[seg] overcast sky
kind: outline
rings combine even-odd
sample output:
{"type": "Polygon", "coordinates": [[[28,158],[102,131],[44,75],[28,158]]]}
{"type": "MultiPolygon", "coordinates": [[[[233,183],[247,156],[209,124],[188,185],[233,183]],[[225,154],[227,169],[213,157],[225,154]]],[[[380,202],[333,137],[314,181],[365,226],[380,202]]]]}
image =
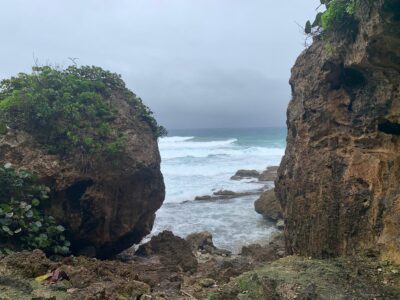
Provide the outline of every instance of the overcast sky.
{"type": "Polygon", "coordinates": [[[34,61],[33,55],[43,64],[50,63],[66,66],[70,63],[67,57],[79,57],[78,63],[84,65],[97,65],[121,74],[129,87],[154,111],[159,122],[168,128],[245,127],[285,126],[287,104],[290,99],[290,88],[288,84],[290,69],[299,53],[304,49],[304,37],[296,23],[303,24],[314,15],[320,0],[280,1],[276,0],[75,0],[0,0],[0,79],[22,72],[28,72],[34,61]]]}

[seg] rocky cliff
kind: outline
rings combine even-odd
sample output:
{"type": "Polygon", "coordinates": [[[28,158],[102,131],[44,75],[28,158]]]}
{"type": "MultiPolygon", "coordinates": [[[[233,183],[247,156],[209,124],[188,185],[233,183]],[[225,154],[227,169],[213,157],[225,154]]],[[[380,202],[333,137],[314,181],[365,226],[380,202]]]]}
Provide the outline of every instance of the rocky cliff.
{"type": "MultiPolygon", "coordinates": [[[[72,86],[82,85],[85,89],[93,83],[97,84],[92,91],[76,92],[76,97],[68,98],[75,90],[63,96],[62,100],[54,100],[54,96],[46,98],[49,104],[48,110],[57,108],[57,116],[54,120],[49,117],[48,128],[59,128],[56,139],[52,139],[53,130],[42,137],[47,127],[39,128],[31,117],[27,127],[21,126],[26,119],[15,107],[13,116],[19,116],[16,122],[6,121],[8,128],[0,137],[0,163],[10,163],[17,168],[25,168],[37,175],[40,181],[51,189],[50,198],[45,208],[47,213],[51,215],[67,229],[67,235],[74,253],[81,253],[104,258],[114,255],[138,242],[151,231],[156,211],[162,204],[165,192],[163,179],[160,169],[160,158],[155,131],[141,109],[145,108],[136,96],[124,87],[123,83],[119,78],[114,81],[122,86],[115,88],[109,81],[114,75],[92,68],[60,72],[43,69],[37,76],[42,85],[57,82],[58,87],[50,86],[34,88],[29,86],[34,96],[50,89],[54,95],[63,88],[69,88],[67,80],[77,77],[72,86]],[[76,135],[65,144],[67,137],[62,131],[69,126],[69,113],[61,113],[77,104],[78,110],[71,113],[82,114],[85,108],[96,112],[94,120],[88,118],[89,114],[81,116],[80,123],[68,130],[68,138],[75,129],[76,135]],[[91,106],[93,102],[102,109],[102,102],[106,103],[112,113],[98,125],[98,116],[106,114],[103,110],[95,111],[96,106],[91,106]],[[120,139],[120,143],[113,142],[111,135],[114,131],[120,139]],[[56,80],[58,76],[63,76],[63,86],[56,80]],[[104,133],[95,130],[105,127],[104,133]],[[112,88],[100,89],[107,84],[112,88]],[[79,145],[79,139],[83,136],[83,143],[79,145]],[[71,144],[71,150],[64,151],[71,144]],[[55,148],[56,152],[48,150],[55,148]],[[93,99],[102,99],[97,102],[93,99]],[[63,107],[64,111],[58,108],[63,107]]],[[[12,99],[6,94],[1,107],[5,111],[12,99]]],[[[35,99],[32,111],[40,104],[35,99]]],[[[18,85],[8,85],[14,88],[18,85]]]]}
{"type": "Polygon", "coordinates": [[[279,169],[275,190],[284,210],[286,245],[288,252],[317,257],[353,254],[362,251],[379,254],[384,258],[400,262],[400,68],[400,1],[396,0],[366,2],[366,8],[355,12],[356,30],[350,35],[328,39],[316,37],[312,45],[301,54],[292,70],[290,82],[292,89],[292,98],[287,111],[288,138],[286,152],[279,169]]]}

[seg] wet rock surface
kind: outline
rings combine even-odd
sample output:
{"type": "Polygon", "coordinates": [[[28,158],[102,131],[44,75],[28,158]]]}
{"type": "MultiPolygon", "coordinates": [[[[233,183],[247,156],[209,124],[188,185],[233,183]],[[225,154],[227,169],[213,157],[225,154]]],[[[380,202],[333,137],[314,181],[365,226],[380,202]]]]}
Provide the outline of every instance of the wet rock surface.
{"type": "Polygon", "coordinates": [[[260,181],[273,181],[276,179],[277,175],[278,166],[269,166],[264,171],[260,173],[259,171],[255,170],[239,170],[229,179],[234,180],[253,179],[251,178],[257,179],[260,181]]]}
{"type": "Polygon", "coordinates": [[[257,195],[261,193],[263,189],[258,190],[246,192],[236,192],[228,190],[220,190],[213,193],[213,195],[196,196],[195,199],[197,201],[212,201],[226,199],[231,199],[236,198],[253,195],[257,195]]]}
{"type": "Polygon", "coordinates": [[[238,170],[231,178],[231,180],[239,180],[249,178],[259,178],[260,174],[257,170],[238,170]]]}

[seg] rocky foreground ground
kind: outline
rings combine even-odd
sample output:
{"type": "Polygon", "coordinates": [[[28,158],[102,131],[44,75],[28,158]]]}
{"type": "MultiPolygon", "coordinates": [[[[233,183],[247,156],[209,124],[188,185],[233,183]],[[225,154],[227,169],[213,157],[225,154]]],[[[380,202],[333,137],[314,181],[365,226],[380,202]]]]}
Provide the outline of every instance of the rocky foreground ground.
{"type": "Polygon", "coordinates": [[[21,252],[0,258],[0,299],[42,300],[49,299],[210,299],[400,299],[400,267],[386,262],[377,262],[373,257],[345,257],[328,260],[318,260],[295,256],[285,256],[284,243],[281,235],[276,235],[268,246],[252,245],[243,248],[240,255],[232,255],[227,251],[218,249],[213,245],[211,235],[205,232],[194,234],[184,240],[166,231],[155,237],[148,243],[141,246],[133,256],[128,252],[112,260],[102,260],[84,257],[47,258],[41,251],[21,252]]]}

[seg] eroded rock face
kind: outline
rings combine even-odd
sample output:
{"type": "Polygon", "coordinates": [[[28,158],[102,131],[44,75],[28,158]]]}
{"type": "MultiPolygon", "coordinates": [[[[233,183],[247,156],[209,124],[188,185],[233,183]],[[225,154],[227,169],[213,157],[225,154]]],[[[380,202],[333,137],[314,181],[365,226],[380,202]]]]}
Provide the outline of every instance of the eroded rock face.
{"type": "Polygon", "coordinates": [[[113,122],[112,126],[122,132],[127,139],[126,147],[117,159],[104,157],[93,159],[83,156],[70,156],[62,158],[56,155],[50,155],[26,133],[10,131],[0,139],[0,163],[9,162],[16,167],[22,167],[36,173],[41,181],[51,188],[52,192],[47,211],[68,229],[68,237],[72,243],[72,250],[76,253],[90,253],[101,258],[106,258],[118,253],[123,250],[138,242],[151,231],[156,211],[161,205],[164,199],[165,191],[163,179],[160,169],[160,157],[156,138],[149,125],[141,119],[130,105],[121,97],[115,95],[113,102],[117,112],[117,118],[113,122]]]}
{"type": "Polygon", "coordinates": [[[400,30],[399,1],[375,1],[372,9],[359,14],[358,32],[354,40],[346,39],[331,43],[332,53],[326,50],[326,42],[318,40],[300,56],[292,70],[291,84],[293,97],[289,105],[287,115],[288,135],[286,152],[278,172],[275,190],[284,210],[286,243],[288,252],[320,257],[355,253],[360,250],[379,251],[384,258],[400,262],[400,95],[400,30]]]}
{"type": "Polygon", "coordinates": [[[282,210],[279,202],[276,197],[274,189],[266,191],[255,201],[254,205],[256,212],[263,215],[264,217],[270,221],[275,222],[282,218],[282,210]]]}

